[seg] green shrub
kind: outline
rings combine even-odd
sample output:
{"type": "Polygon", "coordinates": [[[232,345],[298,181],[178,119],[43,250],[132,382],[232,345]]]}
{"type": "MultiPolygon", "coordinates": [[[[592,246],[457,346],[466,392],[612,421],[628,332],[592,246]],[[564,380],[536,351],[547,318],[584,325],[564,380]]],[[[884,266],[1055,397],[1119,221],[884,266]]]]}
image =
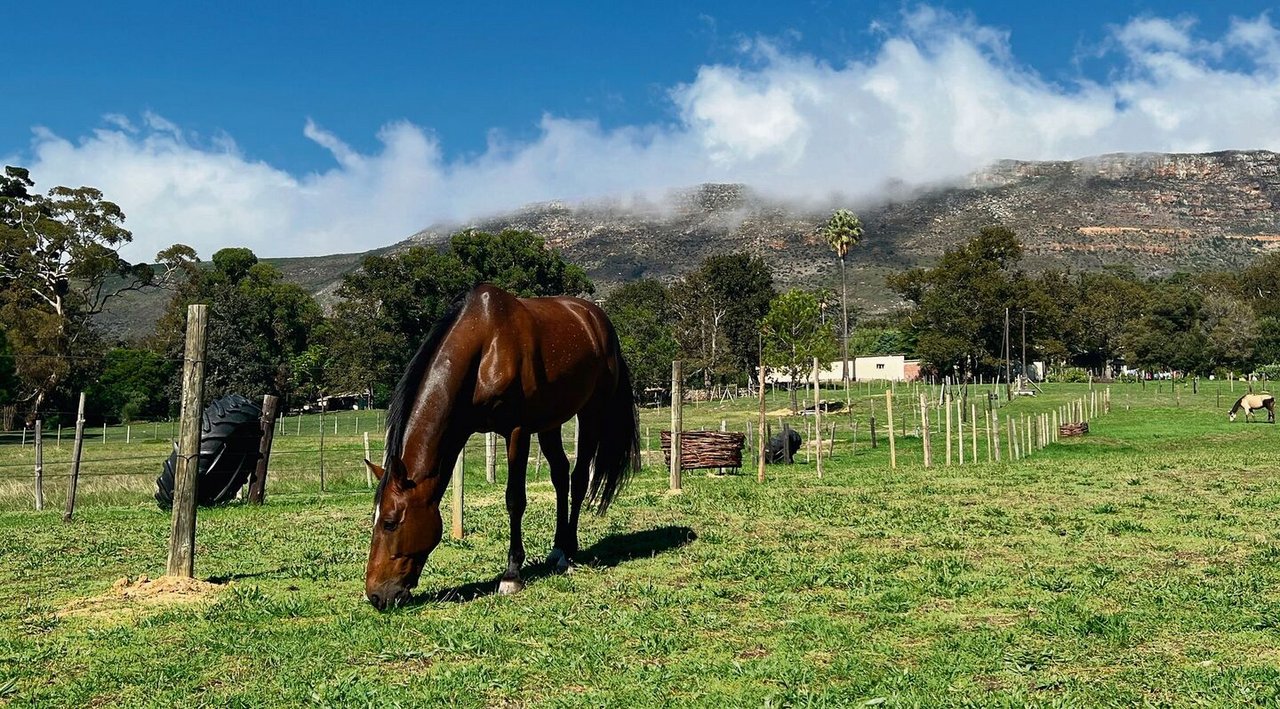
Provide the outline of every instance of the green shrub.
{"type": "Polygon", "coordinates": [[[1090,374],[1086,369],[1078,367],[1063,367],[1054,371],[1051,375],[1050,380],[1055,382],[1070,383],[1086,383],[1090,381],[1090,374]]]}

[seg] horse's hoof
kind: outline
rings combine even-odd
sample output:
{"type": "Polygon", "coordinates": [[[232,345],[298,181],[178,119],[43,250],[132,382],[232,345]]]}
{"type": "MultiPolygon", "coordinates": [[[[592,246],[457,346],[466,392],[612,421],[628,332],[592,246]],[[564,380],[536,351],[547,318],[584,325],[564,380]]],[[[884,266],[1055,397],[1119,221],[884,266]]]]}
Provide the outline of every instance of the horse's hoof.
{"type": "Polygon", "coordinates": [[[520,592],[525,588],[525,584],[520,578],[515,579],[501,579],[498,588],[498,593],[502,595],[511,595],[520,592]]]}
{"type": "Polygon", "coordinates": [[[570,561],[563,551],[557,548],[553,548],[547,558],[547,564],[553,567],[559,573],[565,573],[571,570],[570,561]]]}

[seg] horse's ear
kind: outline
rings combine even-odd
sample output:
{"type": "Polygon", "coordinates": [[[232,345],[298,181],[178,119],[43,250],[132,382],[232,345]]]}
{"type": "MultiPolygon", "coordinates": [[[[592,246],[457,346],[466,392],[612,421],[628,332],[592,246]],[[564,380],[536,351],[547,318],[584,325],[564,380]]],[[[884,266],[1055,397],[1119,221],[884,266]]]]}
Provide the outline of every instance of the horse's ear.
{"type": "Polygon", "coordinates": [[[381,466],[374,464],[365,458],[364,463],[371,474],[379,481],[383,478],[384,470],[381,466]]]}
{"type": "Polygon", "coordinates": [[[402,489],[406,489],[413,486],[409,478],[406,467],[401,459],[394,456],[388,456],[385,462],[385,470],[383,474],[390,476],[388,482],[393,486],[402,489]]]}

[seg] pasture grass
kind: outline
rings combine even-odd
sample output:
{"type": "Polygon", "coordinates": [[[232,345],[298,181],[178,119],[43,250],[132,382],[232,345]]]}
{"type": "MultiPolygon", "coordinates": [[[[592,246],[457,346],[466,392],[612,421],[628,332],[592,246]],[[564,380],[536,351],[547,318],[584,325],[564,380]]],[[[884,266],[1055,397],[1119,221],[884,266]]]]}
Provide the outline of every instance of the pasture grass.
{"type": "MultiPolygon", "coordinates": [[[[752,475],[685,474],[683,494],[671,495],[659,461],[635,479],[606,517],[585,517],[579,564],[571,575],[553,575],[537,563],[526,571],[527,590],[511,598],[492,595],[506,552],[507,527],[501,486],[487,486],[476,454],[468,458],[466,539],[444,542],[427,565],[414,606],[380,615],[362,599],[363,564],[368,547],[370,500],[359,468],[333,474],[319,494],[308,452],[273,477],[267,507],[232,505],[199,512],[197,573],[217,588],[188,601],[150,605],[113,597],[115,579],[163,572],[169,520],[149,499],[151,470],[109,491],[88,486],[73,523],[60,522],[60,499],[40,514],[29,509],[29,482],[0,498],[0,702],[18,706],[264,705],[543,706],[974,706],[1263,705],[1280,703],[1280,430],[1264,424],[1228,424],[1213,383],[1194,393],[1113,384],[1113,412],[1094,421],[1090,436],[1056,444],[1021,461],[922,469],[918,438],[901,438],[899,470],[889,470],[886,448],[849,450],[847,428],[821,481],[811,465],[770,466],[764,486],[752,475]]],[[[525,537],[532,560],[547,553],[555,514],[545,470],[531,484],[525,537]]],[[[752,400],[685,407],[688,427],[742,426],[756,406],[752,400]]],[[[1002,408],[1003,415],[1049,410],[1087,387],[1060,385],[1002,408]]],[[[654,437],[669,409],[642,414],[654,437]]],[[[279,445],[308,449],[305,437],[285,435],[279,445]]],[[[337,441],[364,456],[355,435],[337,441]]],[[[23,454],[9,446],[0,462],[23,454]]]]}

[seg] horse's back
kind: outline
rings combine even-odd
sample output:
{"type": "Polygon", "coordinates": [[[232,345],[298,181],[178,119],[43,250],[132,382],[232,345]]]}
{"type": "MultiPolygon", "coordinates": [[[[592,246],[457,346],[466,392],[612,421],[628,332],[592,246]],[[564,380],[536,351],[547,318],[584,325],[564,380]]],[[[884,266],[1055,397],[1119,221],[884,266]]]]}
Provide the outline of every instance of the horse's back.
{"type": "Polygon", "coordinates": [[[467,309],[481,322],[474,330],[478,336],[479,359],[476,394],[478,400],[519,400],[519,417],[539,428],[552,422],[559,423],[570,418],[585,406],[602,385],[606,386],[616,375],[611,327],[605,314],[597,305],[582,299],[566,296],[520,298],[494,286],[483,284],[469,293],[467,309]]]}

